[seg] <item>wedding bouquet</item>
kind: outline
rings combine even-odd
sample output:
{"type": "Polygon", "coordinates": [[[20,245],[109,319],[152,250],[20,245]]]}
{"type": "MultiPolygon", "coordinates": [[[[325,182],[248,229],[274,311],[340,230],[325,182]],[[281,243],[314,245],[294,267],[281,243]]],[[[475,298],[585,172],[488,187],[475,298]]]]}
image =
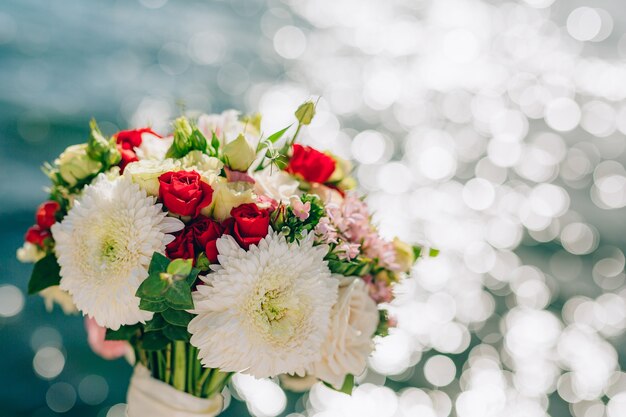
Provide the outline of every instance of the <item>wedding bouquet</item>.
{"type": "Polygon", "coordinates": [[[383,307],[393,298],[392,289],[424,251],[397,240],[387,241],[378,234],[365,203],[355,192],[350,164],[337,156],[295,143],[302,126],[310,124],[316,105],[308,101],[297,109],[294,134],[289,127],[267,136],[260,132],[260,116],[241,116],[235,111],[174,120],[172,134],[163,137],[148,128],[120,132],[107,139],[92,120],[88,143],[68,147],[53,164],[43,167],[51,181],[49,201],[42,204],[18,254],[19,260],[35,263],[28,290],[62,306],[65,312],[77,311],[86,316],[90,345],[104,357],[111,358],[130,353],[135,369],[128,395],[128,416],[217,415],[223,408],[221,393],[233,373],[242,372],[258,378],[279,376],[286,386],[318,381],[350,394],[355,376],[363,372],[374,346],[373,336],[385,334],[394,323],[383,307]]]}

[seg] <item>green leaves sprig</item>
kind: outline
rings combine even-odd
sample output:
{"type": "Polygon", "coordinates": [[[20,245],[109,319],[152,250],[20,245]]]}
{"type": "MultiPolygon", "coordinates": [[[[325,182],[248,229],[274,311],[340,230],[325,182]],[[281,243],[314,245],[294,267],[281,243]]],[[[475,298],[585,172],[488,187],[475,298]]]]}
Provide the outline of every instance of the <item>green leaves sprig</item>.
{"type": "Polygon", "coordinates": [[[171,341],[189,341],[190,335],[186,329],[194,315],[186,311],[194,308],[191,291],[200,270],[192,267],[192,260],[177,259],[172,261],[160,253],[154,253],[149,267],[148,276],[141,284],[135,295],[140,298],[139,307],[143,310],[155,312],[153,318],[145,324],[141,332],[141,325],[123,326],[117,331],[108,330],[106,338],[110,340],[129,340],[141,336],[141,347],[148,351],[164,349],[171,341]]]}

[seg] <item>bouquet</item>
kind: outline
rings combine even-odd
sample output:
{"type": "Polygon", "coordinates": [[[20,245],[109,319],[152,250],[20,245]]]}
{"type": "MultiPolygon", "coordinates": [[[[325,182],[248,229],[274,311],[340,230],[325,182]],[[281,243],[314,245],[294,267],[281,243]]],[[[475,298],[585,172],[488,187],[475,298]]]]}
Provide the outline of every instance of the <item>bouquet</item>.
{"type": "Polygon", "coordinates": [[[222,411],[222,392],[235,371],[261,378],[279,377],[284,385],[301,387],[319,381],[349,394],[374,347],[373,339],[395,324],[384,308],[393,298],[392,289],[424,251],[399,240],[384,240],[376,230],[365,202],[356,193],[349,162],[333,154],[295,143],[299,133],[315,116],[315,104],[308,101],[297,109],[295,124],[267,136],[261,133],[259,115],[242,116],[235,111],[174,120],[172,135],[162,136],[148,128],[121,131],[108,139],[92,120],[88,142],[68,147],[54,163],[43,167],[50,180],[49,199],[37,209],[36,224],[27,231],[24,246],[17,251],[19,260],[35,263],[27,291],[41,294],[49,305],[59,303],[65,312],[81,312],[86,318],[90,346],[104,357],[111,358],[126,354],[135,367],[128,394],[128,416],[217,415],[222,411]]]}

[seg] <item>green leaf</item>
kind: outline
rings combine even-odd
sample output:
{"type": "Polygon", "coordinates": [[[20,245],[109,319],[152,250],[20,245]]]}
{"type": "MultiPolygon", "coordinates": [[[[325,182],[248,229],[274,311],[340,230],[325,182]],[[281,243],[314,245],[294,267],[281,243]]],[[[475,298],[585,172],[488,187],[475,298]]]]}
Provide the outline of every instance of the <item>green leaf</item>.
{"type": "Polygon", "coordinates": [[[198,257],[196,262],[196,266],[199,270],[198,274],[201,271],[206,271],[210,270],[210,266],[211,262],[208,259],[205,253],[206,252],[201,252],[198,257]]]}
{"type": "Polygon", "coordinates": [[[290,125],[283,129],[269,136],[266,140],[272,143],[276,143],[285,133],[293,124],[290,124],[290,125]]]}
{"type": "Polygon", "coordinates": [[[441,252],[437,249],[433,249],[431,248],[429,252],[429,256],[432,257],[436,257],[441,252]]]}
{"type": "Polygon", "coordinates": [[[186,327],[167,325],[163,330],[163,334],[169,339],[173,341],[188,341],[190,338],[190,336],[186,328],[186,327]]]}
{"type": "Polygon", "coordinates": [[[327,382],[323,381],[324,385],[336,391],[344,393],[348,395],[351,395],[354,387],[354,375],[348,373],[344,379],[342,386],[338,389],[334,386],[327,382]]]}
{"type": "Polygon", "coordinates": [[[192,263],[193,263],[191,259],[175,259],[168,265],[167,269],[167,273],[174,275],[178,275],[185,276],[189,275],[192,269],[192,263]]]}
{"type": "Polygon", "coordinates": [[[164,255],[160,253],[155,252],[152,257],[149,267],[149,276],[157,273],[165,272],[170,262],[170,260],[164,255]]]}
{"type": "Polygon", "coordinates": [[[42,290],[51,286],[58,285],[60,281],[60,268],[54,254],[50,253],[36,263],[35,264],[28,285],[28,294],[35,294],[42,290]]]}
{"type": "Polygon", "coordinates": [[[185,311],[179,310],[168,309],[161,313],[166,322],[172,325],[177,326],[181,326],[186,328],[189,323],[193,317],[192,314],[185,311]]]}
{"type": "Polygon", "coordinates": [[[148,350],[161,350],[165,348],[171,342],[168,338],[164,336],[163,332],[159,331],[155,331],[153,332],[148,332],[143,335],[142,344],[143,349],[148,350]]]}
{"type": "Polygon", "coordinates": [[[136,292],[136,296],[149,301],[153,301],[158,302],[163,300],[163,296],[165,292],[168,287],[168,281],[163,279],[157,274],[153,274],[143,281],[136,292]]]}
{"type": "Polygon", "coordinates": [[[139,308],[142,310],[154,312],[161,312],[167,309],[168,307],[166,303],[162,301],[160,302],[154,301],[150,301],[145,299],[141,299],[139,304],[139,308]]]}
{"type": "Polygon", "coordinates": [[[199,150],[205,153],[207,149],[207,141],[204,135],[197,128],[193,128],[192,132],[189,138],[190,146],[190,150],[199,150]]]}
{"type": "Polygon", "coordinates": [[[194,308],[193,301],[191,295],[191,291],[190,287],[185,280],[180,280],[178,281],[174,281],[168,289],[165,294],[165,298],[169,306],[174,309],[179,310],[185,310],[194,308]]]}
{"type": "Polygon", "coordinates": [[[139,330],[139,324],[129,325],[122,326],[117,330],[107,329],[105,337],[105,340],[129,340],[136,335],[139,330]]]}
{"type": "Polygon", "coordinates": [[[148,321],[145,326],[145,331],[148,332],[160,330],[164,328],[167,324],[161,314],[155,314],[152,320],[148,321]]]}
{"type": "Polygon", "coordinates": [[[199,273],[200,273],[200,269],[196,268],[192,268],[192,269],[186,280],[187,284],[191,287],[195,282],[199,273]]]}
{"type": "Polygon", "coordinates": [[[354,387],[354,375],[350,374],[347,374],[345,378],[342,386],[339,391],[349,395],[351,395],[354,387]]]}

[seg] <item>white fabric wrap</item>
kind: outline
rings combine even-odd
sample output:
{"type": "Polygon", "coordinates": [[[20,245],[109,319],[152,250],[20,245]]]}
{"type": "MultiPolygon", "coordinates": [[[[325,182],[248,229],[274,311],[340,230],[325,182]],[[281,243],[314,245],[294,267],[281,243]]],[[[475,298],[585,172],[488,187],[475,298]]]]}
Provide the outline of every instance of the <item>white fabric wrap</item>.
{"type": "Polygon", "coordinates": [[[152,377],[149,370],[139,363],[134,370],[127,396],[127,417],[214,417],[221,413],[223,406],[223,398],[219,394],[209,399],[203,399],[178,390],[167,384],[152,377]]]}

